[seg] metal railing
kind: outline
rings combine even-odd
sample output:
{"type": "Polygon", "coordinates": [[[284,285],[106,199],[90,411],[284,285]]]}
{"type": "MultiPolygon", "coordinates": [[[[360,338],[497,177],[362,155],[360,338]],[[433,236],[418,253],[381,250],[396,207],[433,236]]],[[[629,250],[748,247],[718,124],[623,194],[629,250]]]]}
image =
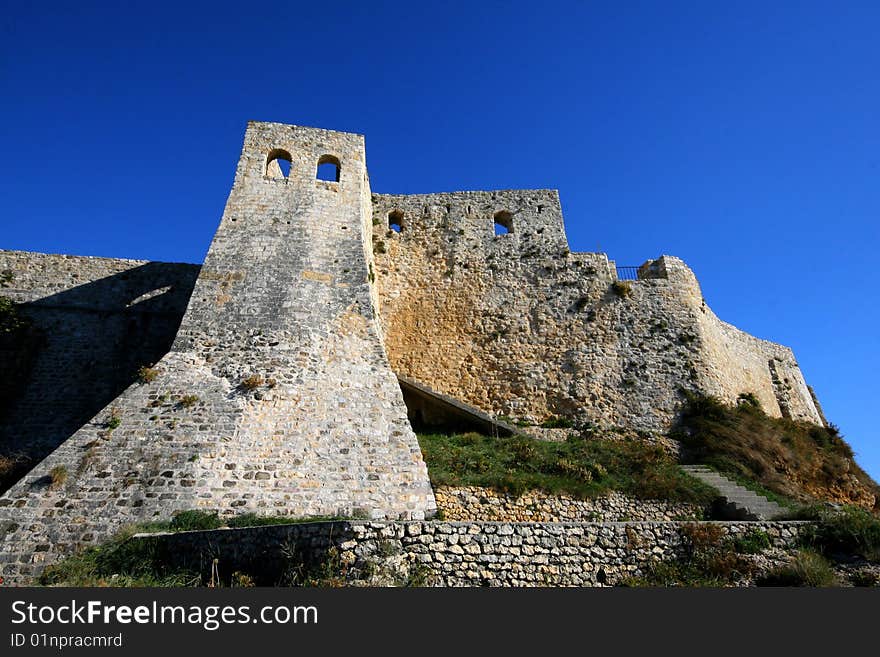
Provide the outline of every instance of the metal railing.
{"type": "Polygon", "coordinates": [[[618,280],[638,280],[639,278],[638,273],[639,267],[635,266],[616,266],[617,276],[618,280]]]}

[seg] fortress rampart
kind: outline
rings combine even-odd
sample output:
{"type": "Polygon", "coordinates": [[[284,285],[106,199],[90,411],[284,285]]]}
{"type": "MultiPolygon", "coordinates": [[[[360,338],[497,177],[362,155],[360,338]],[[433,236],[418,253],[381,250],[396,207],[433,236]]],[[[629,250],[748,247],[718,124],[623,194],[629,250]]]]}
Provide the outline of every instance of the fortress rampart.
{"type": "Polygon", "coordinates": [[[743,392],[755,393],[768,413],[821,423],[821,415],[789,349],[748,336],[718,319],[707,307],[693,273],[677,258],[664,256],[641,267],[638,281],[621,282],[606,254],[569,252],[558,194],[548,189],[396,196],[370,193],[363,136],[280,124],[250,123],[226,207],[203,266],[0,251],[4,289],[43,338],[31,358],[9,352],[4,364],[19,381],[0,425],[4,454],[24,453],[35,462],[33,469],[0,498],[0,571],[9,582],[25,581],[48,563],[76,548],[103,541],[125,525],[162,518],[187,509],[297,516],[330,515],[419,520],[435,513],[435,501],[395,373],[490,413],[540,420],[557,415],[637,430],[667,430],[687,388],[732,401],[743,392]],[[317,165],[333,167],[336,179],[316,180],[317,165]],[[496,236],[496,222],[508,232],[496,236]]]}
{"type": "Polygon", "coordinates": [[[755,394],[770,415],[823,422],[789,348],[756,339],[717,319],[705,302],[695,276],[680,259],[665,256],[641,266],[638,281],[618,282],[615,265],[603,254],[569,252],[558,195],[552,190],[511,190],[403,196],[373,195],[373,239],[382,320],[389,356],[395,371],[490,412],[539,421],[558,414],[600,424],[655,431],[668,428],[682,399],[681,388],[713,395],[731,403],[746,391],[755,394]],[[508,224],[508,233],[496,235],[493,227],[497,218],[508,224]]]}

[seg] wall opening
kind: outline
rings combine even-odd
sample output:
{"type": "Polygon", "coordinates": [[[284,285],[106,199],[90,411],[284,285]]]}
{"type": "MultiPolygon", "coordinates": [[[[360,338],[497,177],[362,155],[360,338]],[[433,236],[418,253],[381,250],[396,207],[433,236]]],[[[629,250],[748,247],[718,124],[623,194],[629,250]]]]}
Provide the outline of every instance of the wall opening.
{"type": "Polygon", "coordinates": [[[341,169],[341,165],[339,159],[331,155],[322,155],[318,161],[316,176],[318,180],[333,182],[339,182],[341,169]]]}
{"type": "Polygon", "coordinates": [[[495,213],[494,218],[494,233],[496,236],[505,235],[513,232],[513,218],[511,213],[507,211],[500,211],[495,213]]]}
{"type": "Polygon", "coordinates": [[[266,177],[274,179],[284,179],[288,178],[292,167],[292,158],[290,153],[283,149],[272,149],[267,156],[266,169],[265,173],[266,177]]]}
{"type": "Polygon", "coordinates": [[[403,212],[399,210],[396,210],[389,213],[388,217],[388,221],[389,229],[395,232],[400,233],[403,229],[403,212]]]}

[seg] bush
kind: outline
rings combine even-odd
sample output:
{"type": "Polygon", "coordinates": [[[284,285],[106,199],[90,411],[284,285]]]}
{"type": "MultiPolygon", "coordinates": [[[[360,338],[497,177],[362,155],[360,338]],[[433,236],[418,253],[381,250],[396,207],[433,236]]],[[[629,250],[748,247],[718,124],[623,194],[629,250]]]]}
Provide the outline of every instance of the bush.
{"type": "Polygon", "coordinates": [[[645,566],[641,577],[632,577],[622,582],[624,586],[656,586],[715,587],[735,584],[754,574],[755,566],[749,559],[741,555],[735,548],[733,541],[724,538],[724,531],[719,525],[704,523],[689,523],[682,528],[682,552],[675,560],[654,561],[645,566]]]}
{"type": "Polygon", "coordinates": [[[840,554],[856,556],[874,562],[880,562],[880,519],[864,509],[853,507],[846,507],[838,511],[826,510],[818,510],[819,520],[807,528],[801,536],[805,544],[829,556],[840,554]]]}
{"type": "Polygon", "coordinates": [[[754,409],[762,411],[763,410],[760,402],[756,396],[752,392],[741,393],[737,399],[737,405],[748,405],[754,409]]]}
{"type": "Polygon", "coordinates": [[[836,577],[830,565],[822,555],[810,550],[799,550],[790,562],[773,570],[758,581],[759,586],[774,586],[823,587],[834,586],[838,584],[836,577]]]}
{"type": "Polygon", "coordinates": [[[738,553],[749,554],[757,554],[771,547],[772,543],[767,533],[761,530],[751,530],[743,536],[739,536],[734,539],[734,547],[738,553]]]}

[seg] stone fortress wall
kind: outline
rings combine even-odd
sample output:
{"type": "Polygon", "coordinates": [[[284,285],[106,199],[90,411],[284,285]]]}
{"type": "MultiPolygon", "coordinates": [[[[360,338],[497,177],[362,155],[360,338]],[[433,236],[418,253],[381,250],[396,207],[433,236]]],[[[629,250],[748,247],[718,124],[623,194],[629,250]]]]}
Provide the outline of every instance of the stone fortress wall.
{"type": "Polygon", "coordinates": [[[373,241],[386,346],[395,371],[489,412],[540,421],[559,414],[599,424],[654,431],[667,429],[683,399],[680,388],[711,394],[731,403],[742,393],[753,392],[770,415],[823,422],[790,349],[755,338],[717,319],[705,303],[697,279],[682,261],[665,255],[640,267],[639,279],[616,286],[616,266],[602,253],[570,253],[565,235],[559,198],[552,190],[513,190],[400,196],[373,195],[373,241]],[[495,235],[495,219],[508,225],[508,234],[495,235]],[[390,222],[401,226],[399,233],[389,228],[390,222]]]}
{"type": "Polygon", "coordinates": [[[10,582],[34,574],[46,563],[77,547],[103,541],[125,525],[167,517],[179,510],[207,508],[229,515],[247,512],[296,516],[330,515],[417,519],[434,514],[435,504],[426,469],[397,382],[386,357],[370,288],[375,278],[364,245],[371,220],[362,136],[276,124],[252,123],[248,128],[233,187],[219,227],[194,286],[171,350],[155,364],[156,380],[133,383],[0,498],[0,562],[10,582]],[[315,164],[325,160],[339,167],[337,181],[315,180],[315,164]],[[273,157],[292,160],[291,172],[285,177],[273,157]]]}
{"type": "Polygon", "coordinates": [[[395,373],[491,413],[540,420],[556,415],[639,430],[666,430],[681,402],[681,386],[732,401],[742,392],[755,393],[769,413],[822,423],[820,413],[789,349],[750,337],[720,320],[707,308],[694,275],[679,259],[664,256],[641,267],[639,280],[616,287],[616,268],[605,254],[569,252],[558,194],[546,189],[397,196],[371,194],[362,136],[302,127],[251,122],[227,205],[203,266],[0,251],[0,270],[12,273],[0,293],[18,301],[45,339],[1,424],[4,451],[21,450],[39,463],[0,498],[0,573],[10,581],[26,578],[71,549],[103,541],[124,525],[167,517],[181,509],[212,509],[224,514],[335,515],[415,520],[433,515],[436,504],[395,373]],[[315,180],[317,162],[337,165],[338,180],[315,180]],[[137,381],[137,368],[155,363],[156,380],[137,381]],[[494,235],[495,220],[510,228],[507,235],[494,235]],[[290,160],[289,175],[277,163],[290,160]]]}
{"type": "Polygon", "coordinates": [[[12,273],[0,294],[20,304],[19,310],[37,328],[38,343],[32,346],[32,360],[25,369],[13,353],[0,352],[0,376],[10,383],[8,408],[0,409],[0,444],[3,455],[38,463],[135,381],[139,367],[157,362],[171,347],[200,268],[196,265],[5,251],[0,251],[0,271],[12,273]]]}

